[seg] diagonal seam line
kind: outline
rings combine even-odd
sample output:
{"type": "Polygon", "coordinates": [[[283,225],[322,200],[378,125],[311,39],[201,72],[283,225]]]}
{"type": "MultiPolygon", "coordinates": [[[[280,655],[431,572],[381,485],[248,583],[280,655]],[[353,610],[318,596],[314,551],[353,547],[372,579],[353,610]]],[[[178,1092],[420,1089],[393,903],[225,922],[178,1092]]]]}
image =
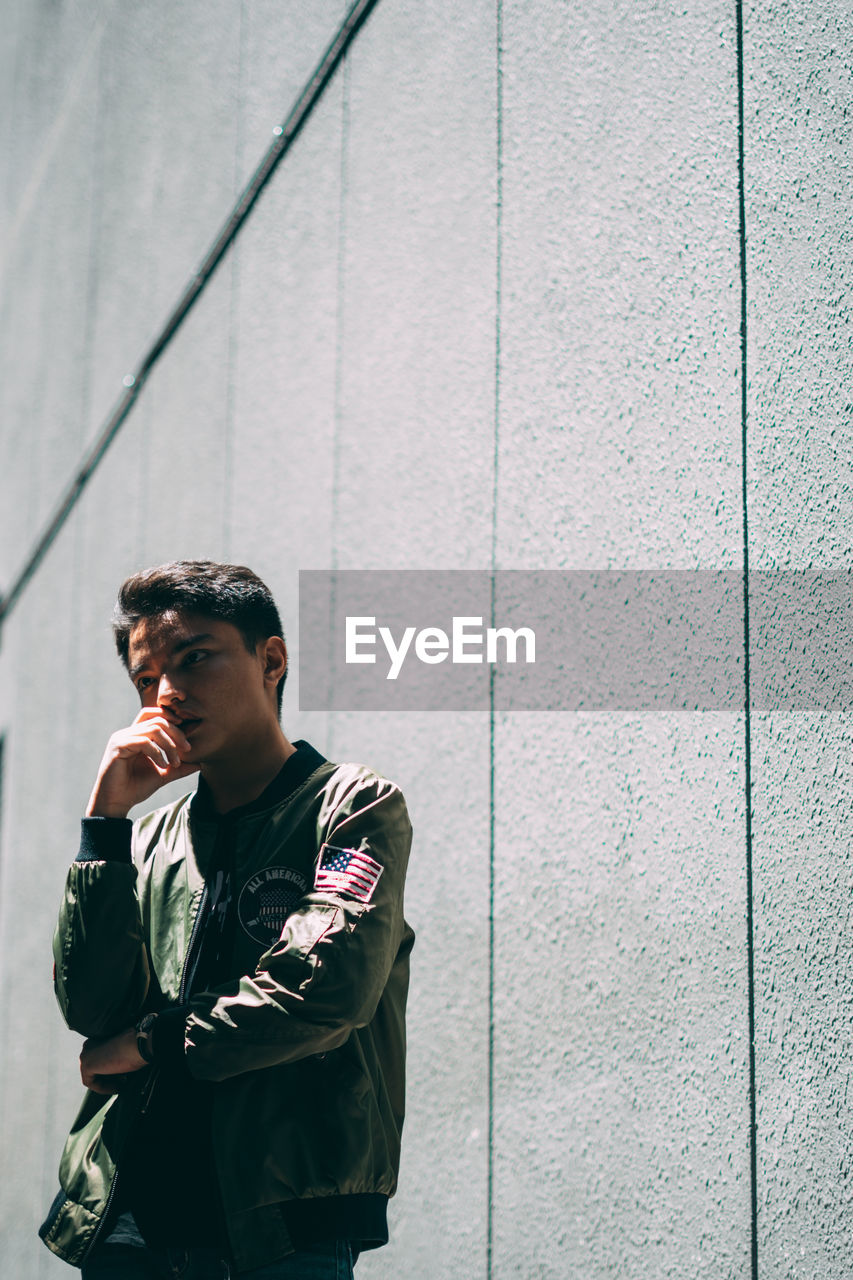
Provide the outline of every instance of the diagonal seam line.
{"type": "Polygon", "coordinates": [[[320,99],[349,46],[378,0],[355,0],[293,105],[283,124],[275,129],[275,137],[239,196],[197,270],[190,278],[178,301],[133,374],[126,375],[124,390],[109,415],[97,438],[85,454],[7,593],[0,601],[0,625],[6,619],[64,525],[89,481],[121,428],[156,363],[180,328],[244,224],[280,161],[287,152],[320,99]]]}
{"type": "Polygon", "coordinates": [[[740,289],[742,501],[743,555],[744,659],[745,840],[746,848],[746,912],[749,1102],[750,1218],[751,1280],[758,1280],[757,1137],[757,1116],[755,1038],[754,944],[751,756],[749,588],[749,545],[747,467],[747,259],[745,195],[743,0],[736,0],[738,120],[738,177],[740,289]]]}

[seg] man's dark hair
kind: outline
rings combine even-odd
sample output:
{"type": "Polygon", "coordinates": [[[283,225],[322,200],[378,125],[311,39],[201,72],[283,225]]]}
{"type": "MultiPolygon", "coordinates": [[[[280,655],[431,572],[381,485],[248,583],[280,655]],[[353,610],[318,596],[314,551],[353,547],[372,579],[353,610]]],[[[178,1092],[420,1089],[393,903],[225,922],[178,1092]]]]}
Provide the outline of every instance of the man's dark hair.
{"type": "MultiPolygon", "coordinates": [[[[205,560],[172,562],[144,570],[127,578],[120,588],[112,619],[112,625],[118,654],[127,669],[130,634],[139,621],[171,611],[191,612],[230,623],[238,629],[249,652],[254,654],[257,643],[271,636],[283,636],[280,616],[269,589],[252,571],[244,566],[219,563],[205,560]]],[[[280,714],[286,671],[277,688],[278,709],[280,714]]]]}

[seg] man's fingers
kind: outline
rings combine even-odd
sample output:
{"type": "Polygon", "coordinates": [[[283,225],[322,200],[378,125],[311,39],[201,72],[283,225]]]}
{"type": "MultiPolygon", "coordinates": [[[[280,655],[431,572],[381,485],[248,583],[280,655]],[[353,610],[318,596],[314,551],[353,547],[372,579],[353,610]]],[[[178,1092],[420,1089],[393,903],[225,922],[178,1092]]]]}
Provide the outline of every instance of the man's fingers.
{"type": "Polygon", "coordinates": [[[172,763],[168,750],[148,737],[140,737],[127,740],[124,744],[116,747],[116,753],[119,758],[128,759],[138,756],[147,757],[157,772],[162,774],[168,772],[171,767],[172,763]]]}
{"type": "Polygon", "coordinates": [[[179,750],[191,750],[191,743],[178,726],[164,717],[160,716],[147,722],[144,730],[156,736],[162,735],[165,741],[172,744],[179,750]]]}
{"type": "Polygon", "coordinates": [[[111,1080],[94,1072],[88,1064],[86,1050],[89,1042],[87,1041],[80,1059],[80,1074],[83,1085],[94,1092],[102,1094],[115,1092],[117,1087],[117,1080],[111,1080]]]}
{"type": "Polygon", "coordinates": [[[80,1054],[80,1073],[83,1084],[94,1092],[101,1094],[114,1094],[122,1088],[129,1074],[146,1066],[138,1051],[135,1030],[129,1028],[123,1032],[104,1040],[86,1039],[80,1054]]]}
{"type": "Polygon", "coordinates": [[[94,1092],[103,1095],[107,1095],[119,1093],[123,1077],[117,1076],[85,1075],[82,1077],[84,1086],[94,1092]]]}
{"type": "Polygon", "coordinates": [[[182,732],[174,719],[170,719],[168,714],[159,705],[142,709],[133,722],[133,727],[157,724],[164,728],[183,744],[188,749],[190,745],[188,740],[182,732]]]}
{"type": "Polygon", "coordinates": [[[181,750],[176,739],[174,730],[169,730],[157,723],[152,726],[148,735],[149,739],[161,748],[164,754],[166,764],[176,767],[182,763],[181,750]]]}
{"type": "MultiPolygon", "coordinates": [[[[178,767],[183,761],[179,744],[174,734],[159,724],[151,724],[144,733],[122,735],[114,743],[114,748],[118,756],[125,758],[138,754],[143,754],[149,757],[156,767],[159,763],[167,770],[171,767],[178,767]]],[[[181,736],[184,741],[188,749],[189,743],[181,736]]]]}

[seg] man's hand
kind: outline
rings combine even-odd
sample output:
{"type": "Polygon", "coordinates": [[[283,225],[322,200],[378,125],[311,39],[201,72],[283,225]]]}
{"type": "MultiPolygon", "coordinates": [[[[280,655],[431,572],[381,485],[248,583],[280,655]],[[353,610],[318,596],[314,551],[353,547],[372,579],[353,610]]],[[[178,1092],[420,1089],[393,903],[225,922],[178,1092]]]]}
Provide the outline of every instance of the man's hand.
{"type": "Polygon", "coordinates": [[[200,766],[184,762],[184,756],[192,749],[188,739],[159,705],[142,709],[130,726],[113,734],[108,742],[86,812],[86,816],[125,817],[133,806],[145,800],[163,785],[196,772],[200,766]]]}
{"type": "Polygon", "coordinates": [[[148,1065],[140,1055],[137,1047],[136,1030],[132,1027],[108,1040],[95,1040],[89,1039],[84,1042],[80,1056],[80,1069],[83,1085],[95,1092],[108,1095],[116,1093],[120,1090],[122,1076],[136,1071],[148,1065]]]}

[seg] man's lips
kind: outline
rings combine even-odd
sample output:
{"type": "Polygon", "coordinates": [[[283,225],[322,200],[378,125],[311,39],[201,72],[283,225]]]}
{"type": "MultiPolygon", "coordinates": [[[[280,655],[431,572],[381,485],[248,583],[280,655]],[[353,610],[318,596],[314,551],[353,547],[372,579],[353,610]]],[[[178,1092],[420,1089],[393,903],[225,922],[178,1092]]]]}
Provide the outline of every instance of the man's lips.
{"type": "Polygon", "coordinates": [[[185,735],[189,735],[201,722],[201,719],[197,718],[186,718],[177,722],[177,725],[185,735]]]}

